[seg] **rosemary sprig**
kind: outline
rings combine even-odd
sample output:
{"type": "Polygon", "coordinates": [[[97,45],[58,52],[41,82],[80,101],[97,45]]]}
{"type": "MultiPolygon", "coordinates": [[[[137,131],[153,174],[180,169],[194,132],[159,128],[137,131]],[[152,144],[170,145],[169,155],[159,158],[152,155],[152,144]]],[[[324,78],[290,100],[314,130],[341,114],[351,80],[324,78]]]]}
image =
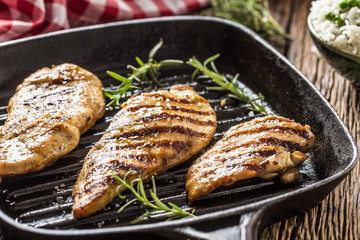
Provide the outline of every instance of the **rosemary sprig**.
{"type": "Polygon", "coordinates": [[[161,87],[163,85],[158,81],[157,77],[160,68],[164,66],[171,66],[184,64],[182,60],[172,59],[160,60],[162,61],[157,62],[154,58],[155,55],[161,47],[162,47],[163,43],[162,39],[160,39],[159,43],[154,46],[150,51],[148,57],[148,61],[149,62],[145,63],[138,57],[134,58],[139,65],[139,67],[136,67],[132,65],[129,65],[126,67],[132,71],[132,74],[128,78],[132,77],[136,79],[141,83],[147,81],[151,86],[154,82],[157,86],[161,87]]]}
{"type": "Polygon", "coordinates": [[[283,38],[290,39],[290,36],[284,32],[284,31],[277,21],[272,17],[269,7],[269,3],[268,0],[211,0],[211,8],[204,10],[203,14],[215,16],[228,19],[234,21],[238,22],[252,29],[258,33],[263,37],[278,37],[283,38]]]}
{"type": "Polygon", "coordinates": [[[134,80],[138,82],[142,85],[145,81],[152,85],[154,84],[160,87],[163,85],[158,81],[157,77],[159,73],[160,68],[166,66],[174,66],[178,65],[183,64],[183,61],[175,59],[167,59],[157,62],[154,58],[155,55],[162,46],[163,44],[162,38],[159,43],[154,46],[150,51],[148,57],[148,62],[144,63],[139,57],[134,57],[139,66],[128,65],[127,68],[133,72],[128,74],[128,78],[107,70],[107,74],[117,80],[122,82],[115,90],[107,89],[103,89],[104,96],[108,98],[113,99],[106,106],[116,106],[120,105],[120,100],[125,93],[126,98],[129,92],[133,94],[135,89],[138,89],[138,87],[132,86],[134,80]]]}
{"type": "Polygon", "coordinates": [[[153,201],[153,203],[147,198],[142,179],[141,180],[141,175],[137,178],[133,179],[129,185],[126,180],[129,174],[137,173],[134,171],[128,171],[125,175],[123,179],[120,178],[116,175],[112,175],[120,184],[117,188],[116,192],[118,197],[121,199],[127,198],[120,193],[123,188],[129,189],[135,196],[135,198],[129,201],[121,207],[118,211],[118,213],[122,212],[124,209],[135,202],[138,202],[145,206],[151,208],[151,210],[146,210],[146,212],[134,220],[129,223],[134,224],[139,222],[147,217],[151,215],[155,215],[164,213],[168,213],[168,220],[171,220],[179,218],[190,218],[195,217],[194,210],[190,213],[185,211],[176,205],[170,202],[167,205],[158,198],[156,194],[156,187],[154,177],[151,178],[152,184],[152,189],[150,189],[150,195],[153,201]],[[137,183],[137,189],[135,189],[134,184],[137,183]]]}
{"type": "Polygon", "coordinates": [[[121,82],[121,83],[115,90],[102,88],[102,90],[105,97],[112,99],[107,105],[108,106],[119,106],[120,104],[120,100],[123,96],[124,94],[127,98],[129,91],[131,95],[133,94],[135,89],[138,89],[138,87],[132,85],[134,78],[134,77],[129,76],[131,77],[127,78],[116,73],[111,71],[107,71],[107,74],[113,78],[121,82]]]}
{"type": "Polygon", "coordinates": [[[243,102],[250,105],[247,109],[256,112],[260,113],[263,115],[267,115],[269,114],[266,110],[263,103],[264,97],[260,92],[257,98],[251,98],[245,94],[243,90],[238,86],[237,81],[239,74],[236,74],[232,79],[228,79],[225,75],[220,73],[217,69],[214,62],[221,54],[217,54],[207,59],[202,63],[195,57],[190,58],[186,63],[192,66],[196,69],[192,75],[192,80],[195,80],[203,78],[209,78],[213,80],[219,87],[207,87],[208,90],[221,91],[229,91],[232,93],[227,96],[234,98],[243,102]],[[207,68],[210,63],[211,69],[207,68]],[[198,75],[201,71],[202,75],[198,75]]]}

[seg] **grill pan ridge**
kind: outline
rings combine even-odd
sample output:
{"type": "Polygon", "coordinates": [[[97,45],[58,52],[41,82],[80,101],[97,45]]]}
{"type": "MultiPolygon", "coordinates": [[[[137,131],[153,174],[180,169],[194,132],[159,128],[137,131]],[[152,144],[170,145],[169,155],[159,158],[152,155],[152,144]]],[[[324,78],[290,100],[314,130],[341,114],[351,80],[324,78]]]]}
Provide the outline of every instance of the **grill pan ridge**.
{"type": "MultiPolygon", "coordinates": [[[[185,60],[194,55],[201,60],[218,53],[222,54],[217,64],[222,72],[233,74],[239,72],[241,83],[249,93],[261,92],[265,97],[267,105],[273,112],[311,126],[316,138],[314,148],[300,170],[302,174],[300,181],[295,185],[286,187],[278,183],[276,179],[268,181],[253,179],[239,182],[229,187],[223,187],[194,203],[198,218],[165,222],[164,216],[155,217],[135,226],[126,224],[144,211],[136,205],[132,206],[119,215],[115,212],[123,202],[116,198],[103,210],[85,219],[73,220],[71,212],[72,201],[71,191],[82,165],[84,157],[93,144],[100,138],[118,109],[107,109],[105,116],[83,135],[77,148],[69,154],[60,158],[57,162],[39,172],[4,179],[0,186],[0,221],[7,233],[7,239],[17,238],[36,239],[96,239],[100,237],[115,238],[121,236],[135,238],[164,238],[185,239],[189,237],[196,239],[220,239],[231,230],[231,238],[255,239],[264,226],[308,209],[317,204],[351,171],[357,161],[357,148],[351,136],[335,112],[315,87],[284,58],[253,32],[240,25],[224,20],[206,17],[167,17],[114,23],[69,30],[30,38],[0,45],[0,125],[4,122],[6,115],[6,106],[17,85],[30,73],[42,67],[65,62],[75,63],[94,73],[102,80],[105,87],[118,84],[104,73],[109,70],[125,74],[126,65],[134,62],[135,55],[145,60],[149,49],[163,37],[164,45],[157,55],[157,59],[174,58],[185,60]]],[[[205,87],[211,85],[210,81],[190,82],[192,70],[189,66],[183,66],[163,70],[160,79],[165,85],[164,90],[177,83],[189,84],[212,105],[218,117],[218,127],[210,148],[232,126],[258,116],[247,112],[245,104],[226,97],[224,93],[206,91],[205,87]],[[222,109],[219,103],[222,98],[226,98],[226,106],[222,109]]],[[[188,210],[184,186],[187,170],[195,157],[155,178],[159,197],[165,201],[170,201],[188,210]]],[[[156,89],[148,86],[141,92],[148,92],[156,89]]]]}

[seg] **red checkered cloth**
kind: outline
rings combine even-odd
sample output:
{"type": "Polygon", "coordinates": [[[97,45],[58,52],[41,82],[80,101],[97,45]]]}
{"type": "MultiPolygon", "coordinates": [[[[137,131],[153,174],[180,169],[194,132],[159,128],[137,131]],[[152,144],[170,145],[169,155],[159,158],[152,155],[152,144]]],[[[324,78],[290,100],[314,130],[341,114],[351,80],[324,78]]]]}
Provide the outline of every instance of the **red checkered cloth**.
{"type": "Polygon", "coordinates": [[[101,23],[114,21],[149,17],[164,16],[183,14],[207,5],[210,0],[0,0],[0,42],[11,40],[34,35],[65,29],[75,26],[81,25],[101,23]]]}

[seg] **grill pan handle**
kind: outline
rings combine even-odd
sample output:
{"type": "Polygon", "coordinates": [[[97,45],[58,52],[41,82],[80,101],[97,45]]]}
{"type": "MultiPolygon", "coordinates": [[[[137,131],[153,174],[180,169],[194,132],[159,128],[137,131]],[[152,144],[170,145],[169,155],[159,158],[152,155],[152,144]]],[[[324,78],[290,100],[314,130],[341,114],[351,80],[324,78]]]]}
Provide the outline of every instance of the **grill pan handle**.
{"type": "Polygon", "coordinates": [[[239,216],[232,216],[224,218],[213,218],[210,220],[189,226],[179,227],[164,231],[160,235],[164,237],[176,240],[184,240],[188,239],[197,240],[257,240],[259,237],[259,233],[261,233],[263,225],[262,222],[267,208],[265,207],[258,209],[254,209],[244,213],[239,216]],[[237,221],[231,221],[236,224],[228,224],[231,222],[230,218],[237,219],[237,221]],[[221,227],[221,225],[226,225],[225,227],[221,227]]]}

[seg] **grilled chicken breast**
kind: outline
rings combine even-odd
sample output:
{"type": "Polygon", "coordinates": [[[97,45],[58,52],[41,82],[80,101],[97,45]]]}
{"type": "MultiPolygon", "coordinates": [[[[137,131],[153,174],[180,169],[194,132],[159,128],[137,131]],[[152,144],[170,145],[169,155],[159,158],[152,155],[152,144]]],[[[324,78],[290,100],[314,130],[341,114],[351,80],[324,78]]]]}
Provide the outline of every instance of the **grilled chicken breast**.
{"type": "Polygon", "coordinates": [[[111,175],[116,174],[122,178],[130,170],[135,170],[137,174],[132,175],[126,179],[130,181],[140,174],[143,180],[156,175],[188,159],[202,150],[211,140],[216,129],[216,117],[215,113],[207,101],[196,93],[191,87],[183,85],[175,85],[169,91],[161,90],[156,92],[146,93],[132,97],[122,105],[122,110],[117,113],[109,127],[98,143],[91,149],[86,157],[81,171],[73,190],[74,203],[73,208],[73,214],[75,218],[85,217],[99,210],[109,203],[116,195],[116,185],[111,175]]]}
{"type": "Polygon", "coordinates": [[[43,68],[30,75],[16,89],[16,93],[9,101],[7,118],[0,130],[0,176],[4,176],[15,175],[40,170],[57,160],[61,156],[73,150],[78,144],[80,135],[94,124],[98,119],[102,117],[105,111],[105,101],[102,92],[102,83],[95,75],[73,64],[64,64],[50,68],[43,68]]]}
{"type": "Polygon", "coordinates": [[[254,119],[250,121],[236,125],[228,130],[220,141],[218,142],[192,164],[187,173],[186,188],[189,204],[198,198],[207,195],[216,188],[223,185],[230,185],[240,180],[256,177],[267,179],[274,177],[280,174],[280,180],[285,183],[289,183],[295,180],[299,174],[296,167],[302,163],[308,157],[302,151],[306,152],[313,146],[314,140],[314,136],[309,126],[303,126],[289,119],[276,116],[268,116],[254,119]]]}

